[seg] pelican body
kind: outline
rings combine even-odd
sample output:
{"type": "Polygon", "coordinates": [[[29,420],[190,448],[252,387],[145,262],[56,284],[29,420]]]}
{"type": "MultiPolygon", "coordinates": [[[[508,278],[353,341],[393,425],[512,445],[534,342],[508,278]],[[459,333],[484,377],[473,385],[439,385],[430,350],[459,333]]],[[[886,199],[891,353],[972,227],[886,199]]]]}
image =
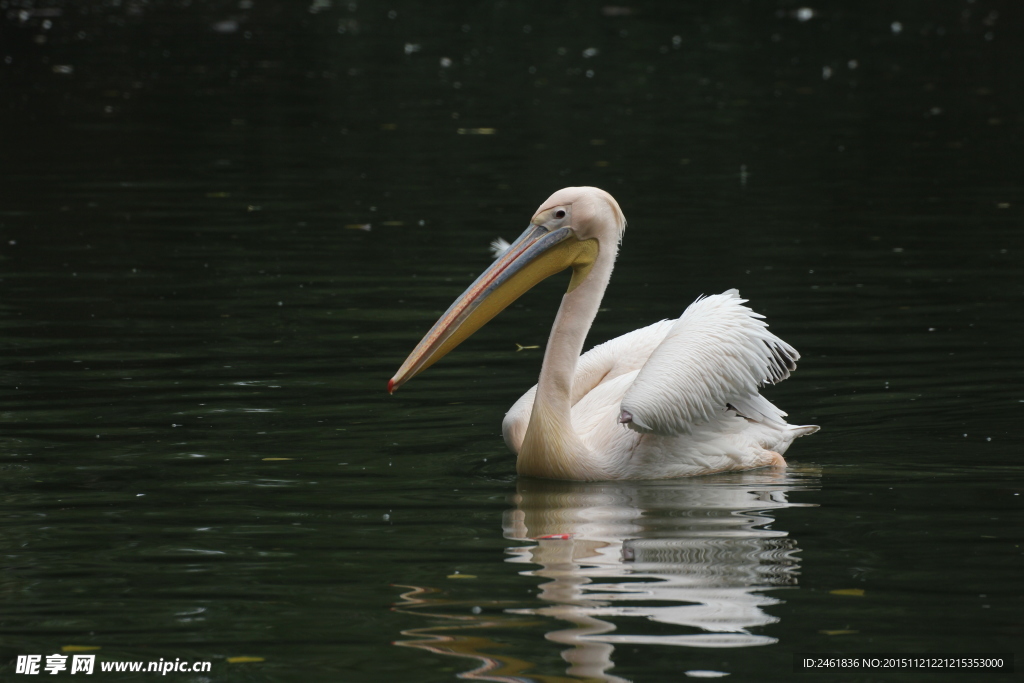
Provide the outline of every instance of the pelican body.
{"type": "Polygon", "coordinates": [[[505,442],[517,456],[517,472],[524,476],[572,480],[661,479],[785,465],[784,454],[795,438],[818,431],[817,425],[788,426],[783,412],[758,393],[759,386],[787,379],[800,356],[794,348],[768,331],[762,317],[748,308],[736,289],[694,301],[677,320],[664,320],[608,341],[580,355],[611,275],[626,222],[617,201],[607,192],[590,186],[559,189],[539,207],[528,227],[452,305],[414,349],[387,386],[390,393],[437,361],[541,280],[569,268],[573,273],[549,336],[538,382],[511,407],[502,423],[505,442]]]}

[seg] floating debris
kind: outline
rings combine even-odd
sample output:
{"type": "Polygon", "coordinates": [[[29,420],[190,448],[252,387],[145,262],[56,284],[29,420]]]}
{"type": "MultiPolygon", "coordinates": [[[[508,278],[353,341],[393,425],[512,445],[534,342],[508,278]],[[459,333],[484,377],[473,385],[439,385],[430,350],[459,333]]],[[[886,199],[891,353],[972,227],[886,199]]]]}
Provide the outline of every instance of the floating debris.
{"type": "Polygon", "coordinates": [[[481,127],[479,128],[461,128],[457,129],[457,133],[461,135],[492,135],[496,133],[496,129],[488,127],[481,127]]]}
{"type": "Polygon", "coordinates": [[[346,229],[366,231],[367,232],[371,231],[372,225],[368,223],[364,224],[348,224],[344,226],[346,229]]]}
{"type": "Polygon", "coordinates": [[[857,634],[860,632],[856,630],[842,629],[838,629],[836,630],[819,630],[819,633],[826,635],[832,636],[839,635],[846,635],[857,634]]]}
{"type": "Polygon", "coordinates": [[[262,662],[266,659],[262,657],[240,656],[230,657],[226,658],[226,662],[231,664],[244,663],[251,663],[262,662]]]}
{"type": "Polygon", "coordinates": [[[517,352],[524,350],[539,349],[539,345],[532,345],[526,346],[516,343],[517,348],[516,351],[517,352]]]}
{"type": "Polygon", "coordinates": [[[851,589],[835,589],[828,592],[833,595],[862,597],[866,592],[862,589],[853,588],[851,589]]]}
{"type": "Polygon", "coordinates": [[[490,242],[490,247],[493,257],[497,258],[503,255],[508,250],[511,245],[507,241],[500,237],[499,237],[490,242]]]}

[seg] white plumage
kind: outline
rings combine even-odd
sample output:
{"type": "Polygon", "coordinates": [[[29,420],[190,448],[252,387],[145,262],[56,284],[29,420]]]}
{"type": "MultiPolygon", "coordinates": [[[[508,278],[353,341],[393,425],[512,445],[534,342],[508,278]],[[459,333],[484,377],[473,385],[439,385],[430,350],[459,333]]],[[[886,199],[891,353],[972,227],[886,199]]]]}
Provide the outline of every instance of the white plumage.
{"type": "Polygon", "coordinates": [[[493,258],[497,259],[503,255],[509,248],[512,245],[501,237],[496,237],[490,244],[490,248],[493,258]]]}
{"type": "Polygon", "coordinates": [[[517,472],[528,476],[581,480],[654,479],[786,465],[782,456],[797,437],[817,431],[818,426],[788,426],[785,413],[759,394],[759,387],[786,379],[796,367],[797,350],[767,330],[763,317],[748,308],[736,289],[694,301],[677,321],[664,320],[606,342],[581,355],[584,342],[609,281],[626,222],[615,198],[600,189],[584,187],[559,190],[540,206],[526,232],[511,245],[500,238],[491,244],[496,260],[449,309],[423,339],[389,383],[390,392],[438,359],[537,282],[568,267],[574,272],[551,330],[538,382],[513,405],[502,423],[507,446],[517,454],[517,472]]]}
{"type": "MultiPolygon", "coordinates": [[[[785,413],[759,394],[758,387],[787,379],[800,356],[794,348],[767,330],[763,316],[748,308],[736,289],[695,300],[678,320],[663,320],[600,344],[579,357],[573,380],[571,421],[596,466],[586,479],[649,479],[675,477],[784,464],[783,455],[795,438],[818,431],[815,425],[793,426],[785,423],[785,413]],[[622,425],[623,411],[632,420],[622,425]]],[[[536,384],[511,407],[503,422],[503,436],[510,450],[518,453],[531,418],[537,388],[536,384]]]]}
{"type": "Polygon", "coordinates": [[[784,424],[785,413],[758,394],[758,386],[776,383],[788,377],[800,356],[795,349],[768,331],[761,315],[744,306],[737,290],[733,289],[721,294],[699,299],[687,308],[649,358],[623,399],[621,408],[631,416],[630,428],[640,432],[667,435],[691,432],[694,427],[711,421],[722,408],[729,406],[752,421],[784,424]]]}

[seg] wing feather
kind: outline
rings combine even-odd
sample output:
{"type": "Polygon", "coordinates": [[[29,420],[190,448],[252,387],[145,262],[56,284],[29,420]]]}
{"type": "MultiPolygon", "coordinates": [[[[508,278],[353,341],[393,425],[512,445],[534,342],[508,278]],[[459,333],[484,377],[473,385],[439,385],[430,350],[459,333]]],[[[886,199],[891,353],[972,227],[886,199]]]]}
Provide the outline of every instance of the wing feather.
{"type": "Polygon", "coordinates": [[[621,408],[632,416],[630,427],[639,432],[665,434],[688,433],[695,427],[711,420],[728,407],[754,421],[784,423],[785,414],[759,394],[757,387],[785,380],[795,368],[800,355],[794,348],[768,331],[763,316],[746,307],[737,290],[733,289],[720,294],[698,299],[685,310],[664,340],[653,352],[622,401],[621,408]]]}
{"type": "MultiPolygon", "coordinates": [[[[663,320],[604,342],[594,347],[579,358],[574,376],[571,402],[575,405],[598,386],[625,374],[641,369],[652,353],[670,332],[676,321],[663,320]]],[[[512,452],[518,452],[526,431],[532,411],[537,385],[533,385],[508,411],[503,421],[503,435],[506,443],[512,452]]]]}

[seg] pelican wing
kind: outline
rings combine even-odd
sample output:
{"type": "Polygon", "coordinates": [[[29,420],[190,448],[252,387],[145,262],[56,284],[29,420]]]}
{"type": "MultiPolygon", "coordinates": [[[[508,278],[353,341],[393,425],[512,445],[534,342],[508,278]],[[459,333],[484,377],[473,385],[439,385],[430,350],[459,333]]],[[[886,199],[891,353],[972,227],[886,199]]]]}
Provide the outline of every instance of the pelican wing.
{"type": "Polygon", "coordinates": [[[733,289],[720,294],[699,299],[687,308],[666,337],[654,351],[623,398],[621,408],[632,416],[630,427],[642,433],[673,434],[688,433],[695,427],[710,421],[729,407],[749,419],[761,422],[784,423],[785,413],[758,394],[758,387],[768,383],[774,384],[788,377],[800,356],[794,348],[768,331],[763,316],[746,307],[737,290],[733,289]]]}
{"type": "MultiPolygon", "coordinates": [[[[582,355],[578,361],[573,381],[571,401],[574,406],[596,387],[620,376],[640,369],[648,360],[651,354],[662,342],[669,333],[676,321],[664,320],[633,331],[598,345],[582,355]]],[[[517,452],[525,434],[532,411],[537,385],[533,385],[508,411],[503,422],[503,435],[510,450],[517,452]]]]}
{"type": "Polygon", "coordinates": [[[574,405],[597,386],[627,373],[641,369],[670,332],[675,321],[663,320],[599,344],[580,356],[573,379],[572,404],[574,405]]]}

